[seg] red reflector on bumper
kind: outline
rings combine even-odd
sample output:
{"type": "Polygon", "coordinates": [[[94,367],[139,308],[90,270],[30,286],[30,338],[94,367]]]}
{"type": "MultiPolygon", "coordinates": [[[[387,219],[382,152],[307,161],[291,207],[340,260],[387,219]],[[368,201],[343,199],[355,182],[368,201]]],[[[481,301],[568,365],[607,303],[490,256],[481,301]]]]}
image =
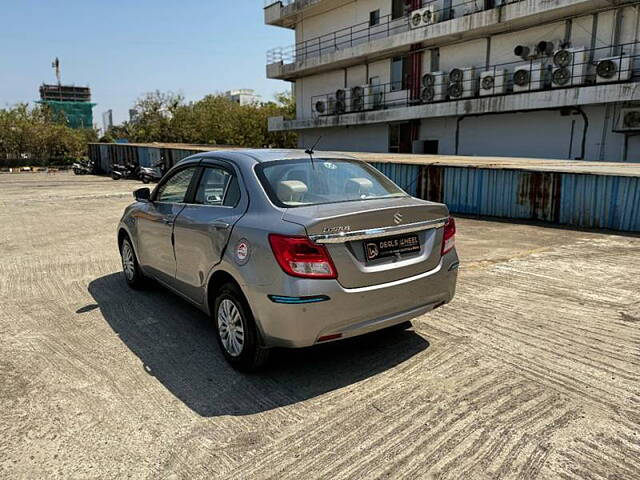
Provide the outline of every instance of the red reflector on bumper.
{"type": "Polygon", "coordinates": [[[338,334],[333,334],[322,336],[318,338],[318,342],[326,341],[341,338],[342,336],[342,334],[340,333],[338,334]]]}

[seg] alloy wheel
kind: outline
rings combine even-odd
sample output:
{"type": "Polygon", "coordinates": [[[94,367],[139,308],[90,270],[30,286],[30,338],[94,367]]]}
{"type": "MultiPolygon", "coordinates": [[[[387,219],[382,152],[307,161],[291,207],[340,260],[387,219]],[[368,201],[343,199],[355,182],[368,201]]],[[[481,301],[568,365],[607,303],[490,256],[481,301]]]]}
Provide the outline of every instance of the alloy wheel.
{"type": "Polygon", "coordinates": [[[122,248],[122,260],[123,270],[127,279],[131,282],[134,278],[135,274],[135,266],[132,248],[131,247],[128,241],[125,241],[122,248]]]}
{"type": "Polygon", "coordinates": [[[240,311],[232,300],[225,298],[219,304],[217,315],[217,322],[220,338],[223,346],[229,355],[236,357],[240,355],[243,351],[245,334],[240,311]]]}

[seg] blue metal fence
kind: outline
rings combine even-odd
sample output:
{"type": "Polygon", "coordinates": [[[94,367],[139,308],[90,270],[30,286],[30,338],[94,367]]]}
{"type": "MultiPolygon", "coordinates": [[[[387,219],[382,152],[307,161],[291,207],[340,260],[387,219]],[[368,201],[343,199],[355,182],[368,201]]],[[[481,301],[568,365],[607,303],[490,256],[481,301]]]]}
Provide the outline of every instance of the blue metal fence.
{"type": "MultiPolygon", "coordinates": [[[[475,166],[453,167],[430,165],[372,162],[372,165],[412,195],[427,199],[446,203],[452,213],[526,220],[538,220],[558,224],[589,228],[602,228],[631,232],[640,232],[640,177],[609,175],[581,174],[561,171],[544,172],[519,169],[503,169],[479,168],[475,166]]],[[[118,161],[150,165],[161,161],[169,168],[182,159],[197,152],[196,150],[163,147],[107,144],[92,144],[89,149],[89,156],[95,160],[105,173],[109,172],[112,164],[118,161]]]]}

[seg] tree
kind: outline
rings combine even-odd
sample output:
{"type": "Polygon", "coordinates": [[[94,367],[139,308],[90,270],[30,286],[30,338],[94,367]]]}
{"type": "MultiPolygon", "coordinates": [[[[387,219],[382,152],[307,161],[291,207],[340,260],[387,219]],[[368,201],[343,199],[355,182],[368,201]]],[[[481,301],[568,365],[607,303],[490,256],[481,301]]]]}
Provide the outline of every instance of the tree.
{"type": "Polygon", "coordinates": [[[181,95],[156,91],[145,94],[134,104],[138,114],[134,120],[112,128],[106,133],[101,141],[113,141],[119,138],[125,138],[133,142],[166,142],[253,147],[273,146],[278,147],[292,147],[296,145],[296,134],[289,132],[269,132],[267,124],[269,116],[285,116],[291,119],[295,114],[295,101],[289,93],[278,94],[274,102],[267,102],[245,105],[240,105],[218,94],[208,95],[196,102],[186,103],[181,95]]]}
{"type": "Polygon", "coordinates": [[[66,163],[85,156],[87,142],[96,140],[97,135],[94,129],[75,130],[68,127],[64,118],[56,115],[45,105],[38,105],[32,108],[25,104],[19,104],[7,109],[0,109],[0,165],[42,165],[66,163]]]}

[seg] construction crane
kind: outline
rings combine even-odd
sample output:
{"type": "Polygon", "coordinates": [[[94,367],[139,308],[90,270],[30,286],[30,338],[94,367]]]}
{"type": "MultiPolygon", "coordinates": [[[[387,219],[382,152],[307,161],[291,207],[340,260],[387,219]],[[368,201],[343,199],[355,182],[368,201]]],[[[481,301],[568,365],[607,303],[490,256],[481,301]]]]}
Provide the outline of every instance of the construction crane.
{"type": "Polygon", "coordinates": [[[56,69],[55,70],[58,85],[61,85],[60,67],[60,63],[58,57],[56,57],[54,61],[52,63],[52,68],[56,69]]]}

